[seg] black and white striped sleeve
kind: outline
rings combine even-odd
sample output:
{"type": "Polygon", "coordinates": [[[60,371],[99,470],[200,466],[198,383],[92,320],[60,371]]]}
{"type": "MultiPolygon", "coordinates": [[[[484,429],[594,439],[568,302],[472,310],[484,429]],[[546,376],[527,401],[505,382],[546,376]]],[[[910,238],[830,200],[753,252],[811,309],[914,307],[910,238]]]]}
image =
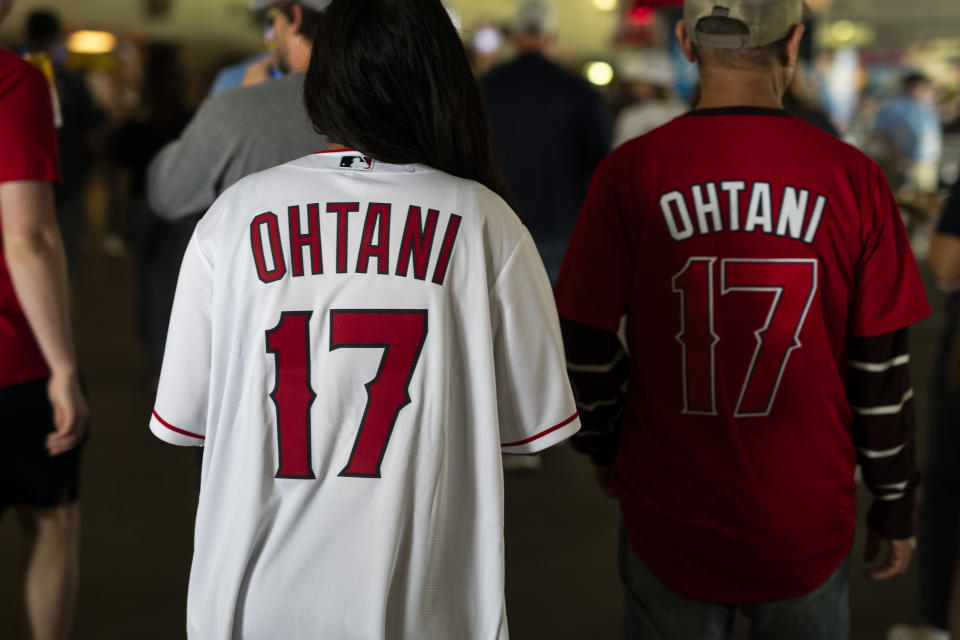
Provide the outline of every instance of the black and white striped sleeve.
{"type": "Polygon", "coordinates": [[[908,330],[904,329],[879,336],[850,338],[848,346],[849,362],[848,396],[854,416],[853,439],[864,480],[875,498],[866,518],[870,527],[885,537],[892,539],[910,538],[915,532],[916,487],[919,482],[915,453],[916,424],[912,388],[909,375],[908,330]]]}
{"type": "Polygon", "coordinates": [[[622,416],[630,370],[630,361],[618,335],[561,317],[561,324],[567,361],[567,371],[581,419],[581,430],[570,439],[574,449],[589,456],[596,465],[611,466],[616,456],[622,425],[622,416]]]}

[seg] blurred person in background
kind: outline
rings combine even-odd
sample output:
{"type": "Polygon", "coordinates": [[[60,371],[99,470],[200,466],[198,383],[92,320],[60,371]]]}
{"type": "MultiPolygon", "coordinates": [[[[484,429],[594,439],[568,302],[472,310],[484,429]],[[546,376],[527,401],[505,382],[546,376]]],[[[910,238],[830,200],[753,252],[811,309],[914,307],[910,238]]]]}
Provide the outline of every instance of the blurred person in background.
{"type": "Polygon", "coordinates": [[[269,0],[251,0],[250,8],[255,11],[266,10],[276,38],[276,61],[286,76],[270,82],[270,65],[253,66],[246,76],[245,87],[220,93],[205,101],[180,137],[166,146],[150,163],[146,185],[149,204],[156,214],[168,220],[176,220],[199,214],[206,210],[223,191],[244,176],[326,148],[327,139],[313,131],[301,99],[303,80],[321,12],[329,5],[330,0],[301,0],[294,2],[277,2],[269,0]]]}
{"type": "Polygon", "coordinates": [[[187,83],[178,48],[172,45],[154,44],[146,48],[142,90],[142,106],[134,115],[122,123],[111,139],[110,152],[114,173],[111,185],[115,192],[112,200],[120,215],[126,218],[127,239],[131,244],[137,269],[136,312],[141,338],[147,351],[152,375],[159,375],[167,326],[181,260],[197,218],[193,216],[169,222],[159,217],[150,209],[146,195],[146,176],[149,162],[160,149],[180,135],[194,114],[185,101],[187,83]]]}
{"type": "Polygon", "coordinates": [[[673,73],[667,53],[655,51],[647,51],[624,63],[619,70],[635,102],[620,111],[614,124],[613,146],[616,147],[631,139],[647,133],[687,111],[689,107],[675,98],[672,92],[673,73]]]}
{"type": "Polygon", "coordinates": [[[481,79],[481,88],[491,121],[512,205],[534,238],[551,279],[555,279],[593,172],[610,147],[611,117],[599,94],[583,79],[563,69],[548,58],[556,39],[556,17],[551,5],[541,0],[523,4],[513,20],[511,36],[518,55],[515,60],[494,68],[481,79]]]}
{"type": "Polygon", "coordinates": [[[217,73],[207,97],[212,97],[229,89],[257,84],[261,81],[263,70],[257,67],[266,66],[266,74],[272,78],[280,78],[284,73],[281,68],[282,62],[275,51],[276,43],[275,31],[273,21],[268,21],[264,28],[264,39],[268,50],[240,62],[227,66],[217,73]]]}
{"type": "MultiPolygon", "coordinates": [[[[57,138],[49,83],[41,73],[10,52],[0,49],[0,272],[0,412],[5,430],[0,445],[0,513],[12,507],[26,537],[23,603],[28,633],[32,640],[65,640],[70,634],[77,595],[79,520],[78,492],[80,451],[86,432],[86,403],[81,389],[70,321],[66,258],[55,215],[54,183],[59,179],[57,138]]],[[[0,23],[6,17],[13,0],[0,0],[0,23]]]]}
{"type": "Polygon", "coordinates": [[[875,121],[880,104],[874,91],[869,87],[860,92],[852,119],[843,136],[844,141],[856,147],[874,160],[879,162],[882,158],[886,148],[876,133],[875,121]]]}
{"type": "Polygon", "coordinates": [[[818,128],[834,137],[840,137],[838,130],[823,107],[818,88],[813,72],[807,64],[798,62],[797,71],[793,81],[788,88],[783,100],[784,109],[793,115],[818,128]]]}
{"type": "Polygon", "coordinates": [[[597,170],[555,288],[568,360],[583,427],[571,443],[593,459],[601,486],[619,499],[623,517],[619,560],[626,602],[624,638],[648,640],[730,640],[738,608],[749,620],[753,640],[842,640],[850,637],[849,558],[856,530],[855,471],[858,462],[874,499],[867,516],[866,562],[872,563],[885,546],[885,558],[866,572],[871,580],[887,580],[907,571],[914,547],[916,471],[907,327],[929,315],[929,305],[893,197],[878,167],[863,154],[784,111],[782,100],[794,74],[803,33],[804,0],[687,0],[675,33],[688,59],[697,63],[702,95],[694,110],[612,152],[597,170]],[[617,334],[625,315],[629,355],[617,334]]]}
{"type": "Polygon", "coordinates": [[[902,93],[884,105],[877,115],[874,123],[877,133],[883,137],[887,144],[890,156],[890,163],[895,172],[893,185],[898,197],[915,198],[934,193],[939,187],[938,167],[942,148],[942,127],[936,107],[936,89],[930,79],[919,73],[908,73],[902,81],[902,93]]]}
{"type": "Polygon", "coordinates": [[[470,45],[467,51],[473,71],[477,77],[483,77],[496,63],[497,58],[504,43],[504,34],[501,28],[487,23],[476,28],[472,35],[470,45]]]}
{"type": "Polygon", "coordinates": [[[67,253],[68,264],[72,266],[82,245],[85,219],[84,196],[89,176],[92,155],[91,148],[93,135],[105,121],[104,115],[95,105],[83,75],[66,69],[67,55],[60,18],[54,13],[46,10],[37,10],[28,14],[25,26],[25,44],[29,52],[45,54],[52,64],[62,120],[59,130],[60,163],[62,178],[55,190],[57,215],[67,253]]]}
{"type": "Polygon", "coordinates": [[[924,483],[919,515],[918,541],[919,599],[923,625],[898,625],[889,630],[886,640],[948,640],[949,606],[954,566],[958,560],[957,547],[960,534],[960,374],[960,314],[957,309],[960,302],[960,180],[958,180],[932,234],[929,260],[940,289],[946,294],[945,323],[935,361],[931,380],[929,425],[926,434],[926,454],[923,468],[924,483]]]}
{"type": "Polygon", "coordinates": [[[207,97],[213,97],[227,90],[243,86],[243,81],[251,65],[262,61],[268,57],[268,53],[264,52],[240,62],[226,66],[219,71],[214,79],[207,97]]]}

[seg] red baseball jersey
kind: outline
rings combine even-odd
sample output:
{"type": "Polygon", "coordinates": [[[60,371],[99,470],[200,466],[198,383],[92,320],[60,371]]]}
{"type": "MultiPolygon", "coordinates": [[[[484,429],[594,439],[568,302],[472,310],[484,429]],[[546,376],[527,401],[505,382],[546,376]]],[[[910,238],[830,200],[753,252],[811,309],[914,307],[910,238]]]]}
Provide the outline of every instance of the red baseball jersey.
{"type": "Polygon", "coordinates": [[[847,337],[878,335],[900,329],[927,316],[929,308],[915,262],[892,195],[879,168],[862,153],[782,111],[742,108],[694,111],[614,151],[597,171],[558,280],[556,292],[561,317],[615,332],[623,315],[632,362],[623,433],[615,465],[614,483],[634,551],[658,579],[680,595],[700,600],[742,603],[773,601],[808,593],[831,574],[849,552],[854,534],[855,451],[851,438],[852,412],[845,392],[847,337]]]}
{"type": "MultiPolygon", "coordinates": [[[[57,139],[49,85],[41,73],[10,52],[0,49],[0,182],[29,180],[54,182],[59,179],[57,139]]],[[[10,277],[0,241],[0,387],[44,377],[49,373],[47,367],[18,301],[10,277]]]]}

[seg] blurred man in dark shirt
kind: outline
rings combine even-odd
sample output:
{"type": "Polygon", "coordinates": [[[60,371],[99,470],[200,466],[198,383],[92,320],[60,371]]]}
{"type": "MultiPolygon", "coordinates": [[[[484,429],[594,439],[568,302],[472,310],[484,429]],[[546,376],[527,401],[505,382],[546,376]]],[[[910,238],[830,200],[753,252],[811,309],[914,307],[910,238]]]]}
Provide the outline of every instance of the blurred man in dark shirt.
{"type": "Polygon", "coordinates": [[[547,56],[555,40],[555,14],[547,3],[536,1],[524,4],[513,21],[512,35],[518,54],[516,59],[494,69],[480,81],[491,120],[513,206],[535,239],[551,280],[555,278],[594,170],[609,150],[611,134],[611,118],[599,95],[583,80],[550,61],[547,56]]]}

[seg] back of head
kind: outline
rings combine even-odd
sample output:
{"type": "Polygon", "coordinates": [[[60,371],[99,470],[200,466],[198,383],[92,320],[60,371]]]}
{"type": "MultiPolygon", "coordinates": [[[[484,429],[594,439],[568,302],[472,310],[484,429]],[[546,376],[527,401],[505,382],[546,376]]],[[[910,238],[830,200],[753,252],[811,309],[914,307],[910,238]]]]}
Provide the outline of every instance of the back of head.
{"type": "Polygon", "coordinates": [[[701,64],[740,70],[765,69],[773,67],[782,54],[792,29],[803,21],[805,13],[804,0],[684,0],[684,20],[688,34],[701,64]]]}
{"type": "Polygon", "coordinates": [[[39,51],[48,49],[57,43],[61,37],[61,27],[59,18],[52,12],[44,10],[35,10],[28,15],[26,23],[26,38],[31,49],[39,51]]]}
{"type": "Polygon", "coordinates": [[[486,114],[461,41],[441,0],[335,0],[322,15],[305,82],[304,94],[307,110],[316,129],[334,141],[385,162],[399,164],[422,163],[460,177],[475,180],[503,195],[503,189],[486,114]]]}
{"type": "Polygon", "coordinates": [[[930,80],[928,77],[921,73],[915,71],[907,74],[902,81],[903,92],[907,94],[912,94],[926,90],[931,84],[930,80]]]}
{"type": "Polygon", "coordinates": [[[272,7],[284,14],[288,19],[293,20],[293,5],[299,5],[302,13],[302,22],[299,33],[306,39],[312,42],[315,37],[320,15],[329,5],[332,0],[249,0],[249,9],[256,12],[264,11],[272,7]]]}
{"type": "Polygon", "coordinates": [[[523,5],[518,11],[514,18],[511,28],[514,35],[518,37],[528,37],[545,38],[553,36],[556,30],[556,16],[552,6],[541,0],[531,0],[523,5]]]}

